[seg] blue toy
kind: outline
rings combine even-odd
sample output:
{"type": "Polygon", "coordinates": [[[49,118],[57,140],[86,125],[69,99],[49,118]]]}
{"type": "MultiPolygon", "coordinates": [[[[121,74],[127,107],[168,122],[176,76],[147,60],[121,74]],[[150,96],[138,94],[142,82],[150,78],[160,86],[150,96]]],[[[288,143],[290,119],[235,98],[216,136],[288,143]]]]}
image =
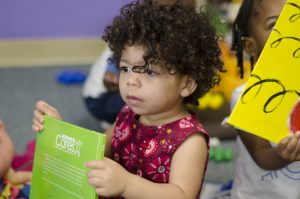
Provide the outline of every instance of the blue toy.
{"type": "Polygon", "coordinates": [[[79,84],[83,84],[86,79],[86,74],[79,70],[64,70],[57,74],[56,80],[60,83],[65,84],[63,85],[79,84]]]}

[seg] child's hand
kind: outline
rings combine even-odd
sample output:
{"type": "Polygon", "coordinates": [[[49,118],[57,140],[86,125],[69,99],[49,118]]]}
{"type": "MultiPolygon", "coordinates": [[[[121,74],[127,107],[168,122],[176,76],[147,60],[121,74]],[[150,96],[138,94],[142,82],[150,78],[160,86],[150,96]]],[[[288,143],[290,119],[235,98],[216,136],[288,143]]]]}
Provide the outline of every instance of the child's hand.
{"type": "Polygon", "coordinates": [[[42,101],[38,101],[35,106],[33,122],[32,127],[33,130],[37,132],[43,130],[44,115],[48,115],[53,117],[57,119],[61,119],[60,113],[53,107],[46,103],[47,102],[42,101]]]}
{"type": "Polygon", "coordinates": [[[280,141],[280,142],[277,146],[277,151],[280,156],[284,159],[291,162],[300,160],[300,131],[299,131],[294,134],[291,134],[280,141]]]}
{"type": "Polygon", "coordinates": [[[104,158],[104,160],[97,160],[91,161],[86,163],[86,167],[93,169],[88,173],[88,180],[89,184],[95,187],[96,189],[97,194],[103,196],[107,197],[112,196],[117,196],[122,195],[126,189],[128,176],[131,173],[129,173],[120,165],[116,162],[108,158],[104,158]]]}

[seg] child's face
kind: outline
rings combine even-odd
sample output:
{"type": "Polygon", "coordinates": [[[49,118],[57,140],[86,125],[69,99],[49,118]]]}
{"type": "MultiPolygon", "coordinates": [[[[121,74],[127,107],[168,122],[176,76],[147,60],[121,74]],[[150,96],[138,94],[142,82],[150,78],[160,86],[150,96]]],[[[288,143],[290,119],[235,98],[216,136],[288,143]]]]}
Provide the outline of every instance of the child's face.
{"type": "Polygon", "coordinates": [[[254,0],[253,11],[253,16],[251,16],[249,27],[249,32],[250,36],[253,40],[253,45],[251,49],[247,51],[250,55],[252,55],[256,61],[261,52],[279,16],[282,10],[284,5],[286,2],[286,0],[254,0]]]}
{"type": "Polygon", "coordinates": [[[175,75],[170,75],[168,71],[162,67],[159,67],[159,64],[155,66],[150,66],[148,71],[144,73],[133,72],[132,69],[135,66],[142,66],[145,64],[143,57],[145,50],[142,45],[134,45],[132,46],[127,46],[123,52],[120,61],[120,70],[121,68],[119,83],[120,92],[123,99],[130,108],[137,114],[151,117],[161,115],[163,113],[164,116],[170,117],[170,114],[179,114],[176,111],[182,110],[182,102],[183,98],[186,94],[184,89],[187,78],[185,76],[177,74],[175,75]]]}

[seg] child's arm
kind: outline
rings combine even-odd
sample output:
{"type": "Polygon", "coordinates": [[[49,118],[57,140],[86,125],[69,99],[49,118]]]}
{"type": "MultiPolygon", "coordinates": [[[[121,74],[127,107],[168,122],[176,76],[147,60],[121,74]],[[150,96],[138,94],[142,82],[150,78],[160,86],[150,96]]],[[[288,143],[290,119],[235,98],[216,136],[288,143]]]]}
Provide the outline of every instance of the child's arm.
{"type": "Polygon", "coordinates": [[[33,130],[37,132],[42,130],[43,129],[44,115],[48,115],[53,117],[57,119],[61,119],[60,113],[56,109],[45,102],[40,100],[36,103],[34,113],[34,117],[32,127],[33,130]]]}
{"type": "Polygon", "coordinates": [[[7,172],[11,164],[14,154],[15,149],[13,144],[10,138],[5,129],[4,123],[0,120],[0,161],[0,178],[4,176],[7,172]]]}
{"type": "Polygon", "coordinates": [[[130,173],[124,169],[121,165],[110,159],[106,158],[102,161],[92,161],[87,163],[87,167],[93,168],[88,175],[90,184],[96,187],[97,193],[102,196],[113,196],[120,195],[126,198],[151,198],[161,199],[169,198],[176,199],[197,198],[204,175],[205,163],[206,165],[208,151],[206,142],[203,136],[197,134],[190,137],[179,147],[172,158],[169,183],[168,184],[154,183],[139,176],[130,173]]]}
{"type": "Polygon", "coordinates": [[[300,133],[298,133],[294,136],[289,136],[285,138],[279,143],[277,147],[273,148],[269,142],[269,141],[255,135],[245,132],[239,130],[238,133],[242,141],[246,147],[249,153],[256,164],[263,169],[268,170],[276,170],[284,167],[294,161],[300,160],[300,133]]]}

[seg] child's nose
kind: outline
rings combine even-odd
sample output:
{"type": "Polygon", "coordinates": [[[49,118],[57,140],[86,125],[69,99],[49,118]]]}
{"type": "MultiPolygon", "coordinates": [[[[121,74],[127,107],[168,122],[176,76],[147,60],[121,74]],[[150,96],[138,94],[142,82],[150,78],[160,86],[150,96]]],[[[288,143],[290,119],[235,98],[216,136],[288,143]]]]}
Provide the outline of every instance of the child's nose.
{"type": "Polygon", "coordinates": [[[140,82],[140,76],[143,75],[138,73],[132,72],[128,75],[127,81],[127,85],[130,86],[134,86],[139,87],[141,83],[140,82]]]}

